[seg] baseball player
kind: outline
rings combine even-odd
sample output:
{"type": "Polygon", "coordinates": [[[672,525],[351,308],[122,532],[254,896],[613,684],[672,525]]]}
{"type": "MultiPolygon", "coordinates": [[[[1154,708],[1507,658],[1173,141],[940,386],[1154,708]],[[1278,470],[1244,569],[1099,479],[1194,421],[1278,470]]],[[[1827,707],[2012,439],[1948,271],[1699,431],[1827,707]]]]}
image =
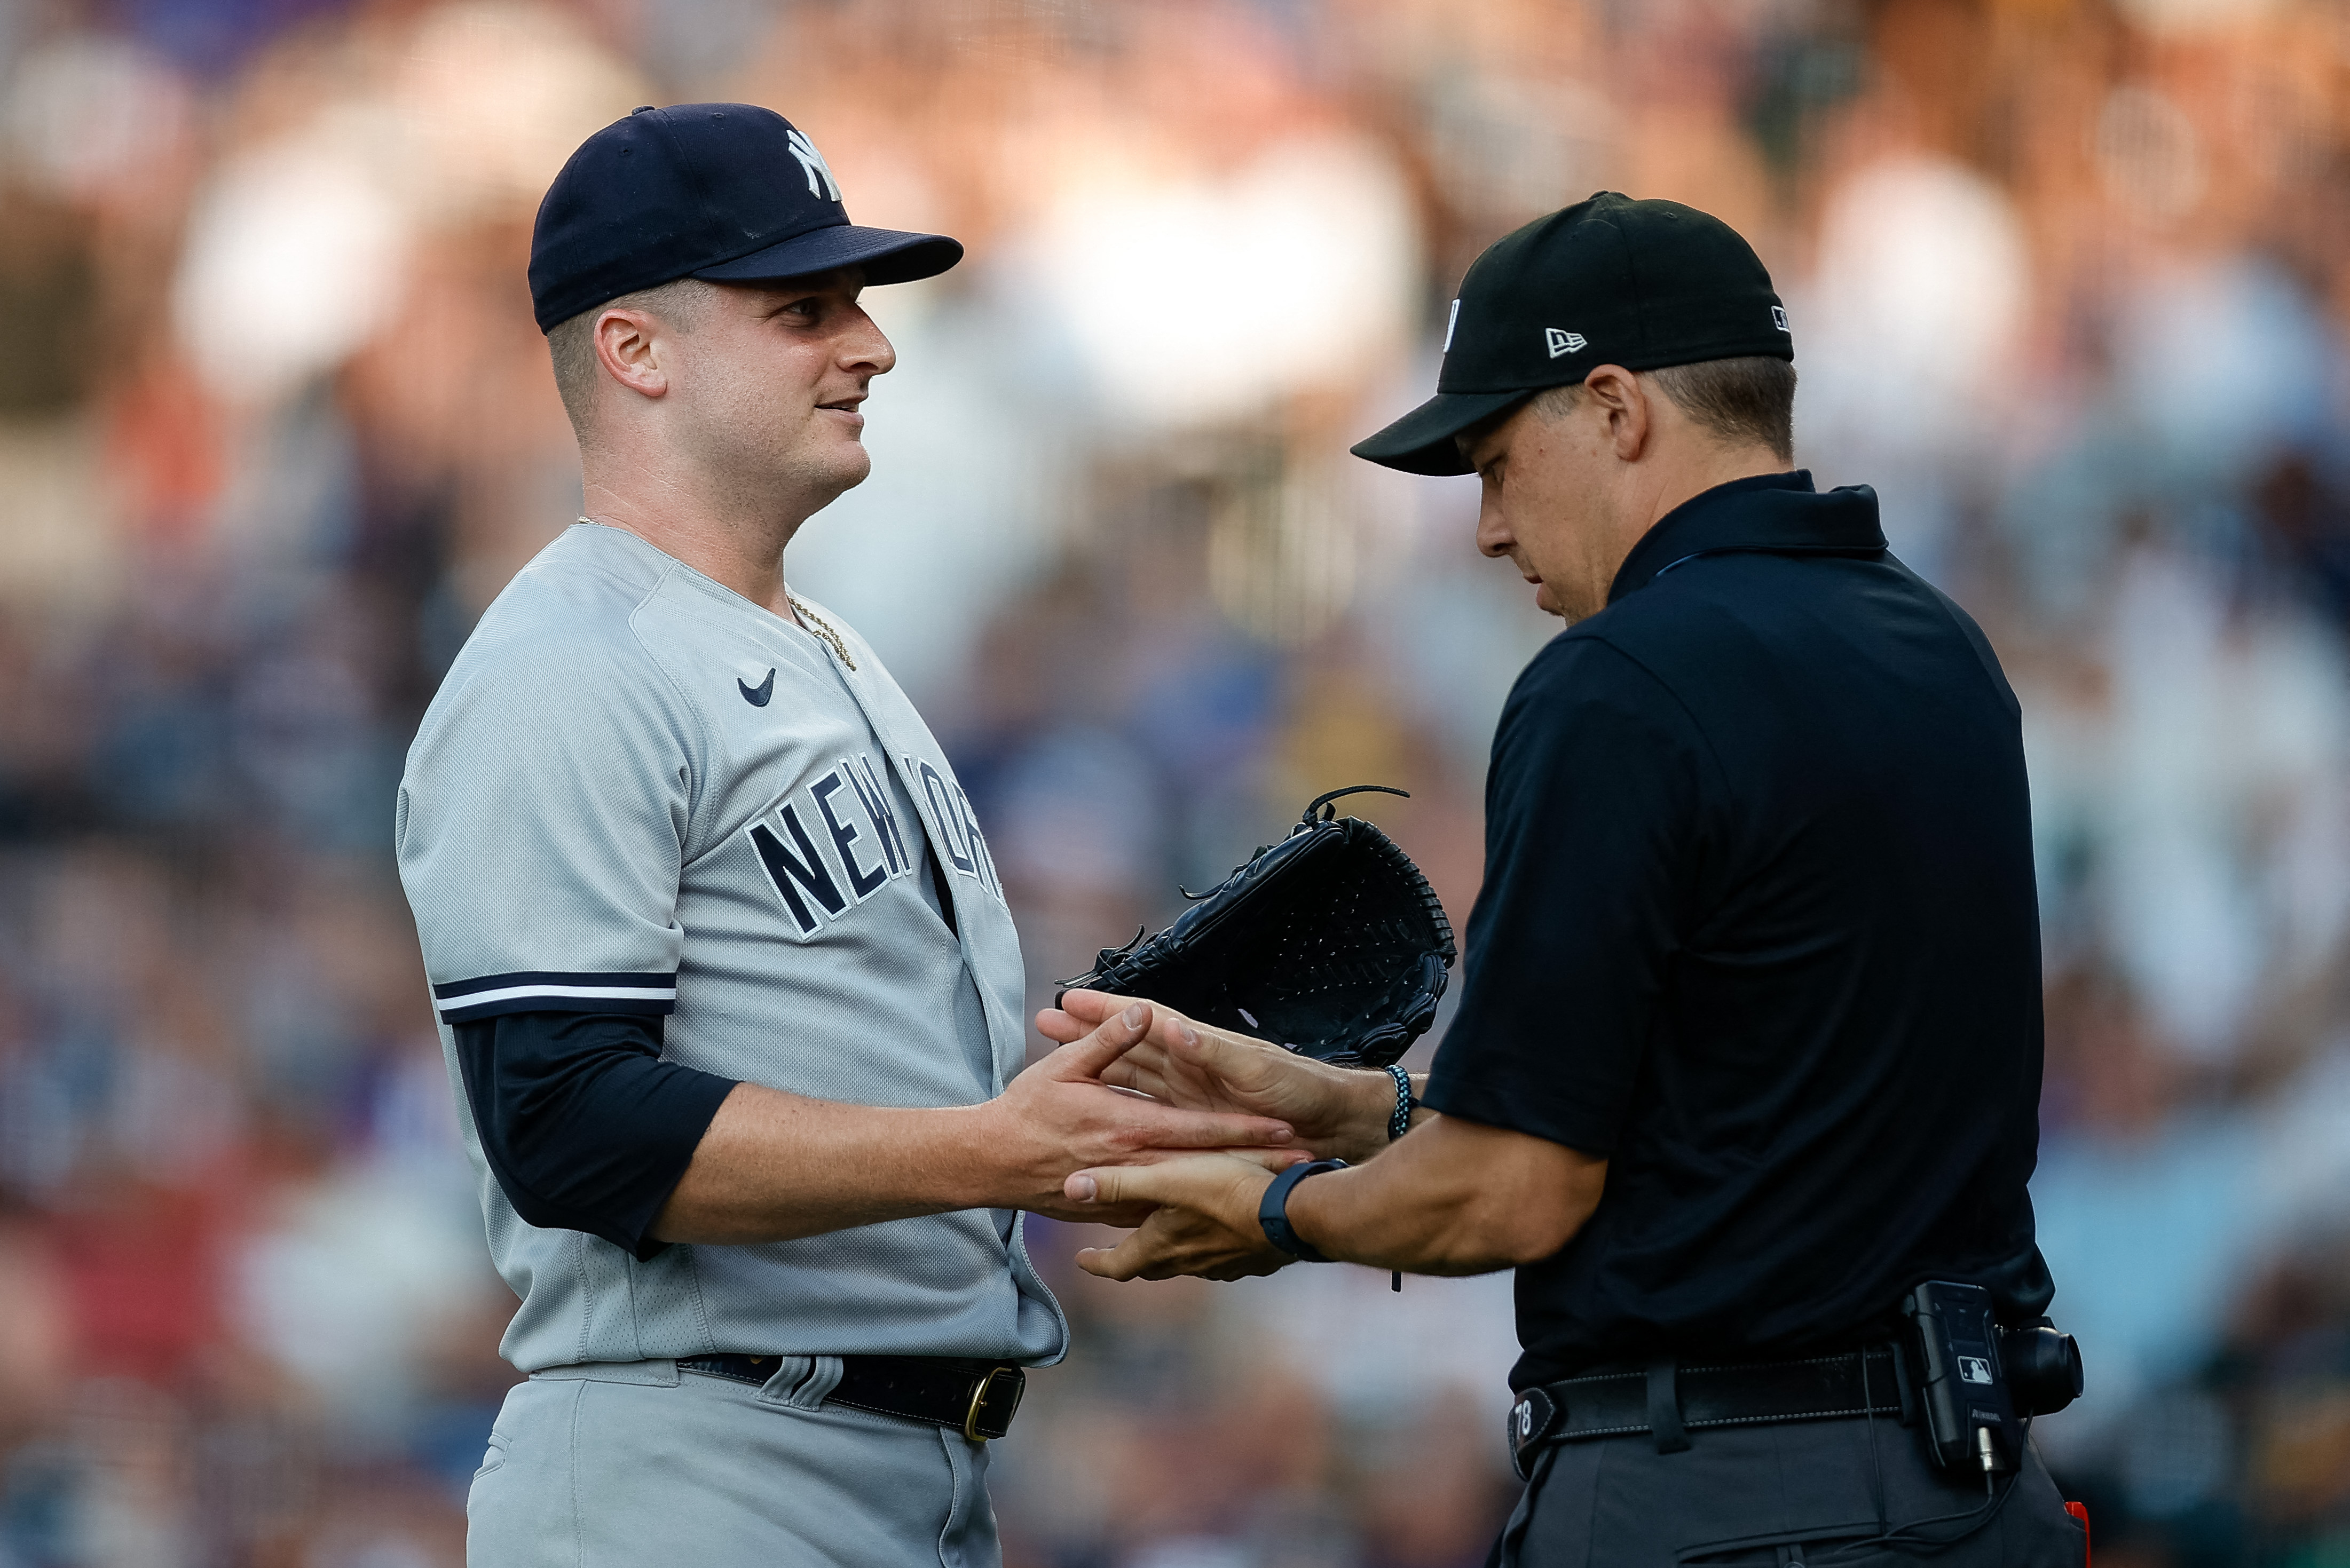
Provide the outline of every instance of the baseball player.
{"type": "Polygon", "coordinates": [[[1275,1161],[1289,1129],[1260,1116],[1183,1111],[1111,1089],[1099,1075],[1149,1025],[1140,1005],[1024,1072],[1017,940],[972,806],[921,718],[853,629],[785,588],[781,554],[800,524],[868,473],[860,406],[894,353],[858,302],[860,286],[935,275],[962,255],[952,239],[850,226],[833,174],[806,135],[764,108],[710,103],[639,111],[590,137],[557,176],[536,219],[529,282],[583,456],[588,515],[539,555],[490,607],[423,720],[400,794],[397,842],[496,1264],[522,1300],[502,1352],[530,1376],[506,1398],[468,1501],[473,1564],[990,1564],[997,1560],[983,1446],[1010,1422],[1027,1367],[1061,1355],[1067,1326],[1023,1251],[1019,1210],[1062,1211],[1068,1172],[1181,1147],[1253,1146],[1275,1161]]]}

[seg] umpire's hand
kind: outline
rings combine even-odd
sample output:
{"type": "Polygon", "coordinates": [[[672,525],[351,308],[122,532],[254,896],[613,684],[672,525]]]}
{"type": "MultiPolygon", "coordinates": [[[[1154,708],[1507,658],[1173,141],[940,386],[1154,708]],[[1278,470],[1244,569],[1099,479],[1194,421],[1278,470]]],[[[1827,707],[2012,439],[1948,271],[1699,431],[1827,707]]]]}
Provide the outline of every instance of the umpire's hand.
{"type": "MultiPolygon", "coordinates": [[[[1608,1159],[1530,1135],[1439,1114],[1372,1161],[1296,1183],[1287,1194],[1284,1215],[1295,1236],[1326,1258],[1419,1273],[1461,1275],[1521,1266],[1555,1255],[1580,1231],[1605,1195],[1608,1159]]],[[[1290,1259],[1272,1245],[1259,1210],[1272,1179],[1259,1164],[1211,1152],[1141,1166],[1104,1167],[1073,1172],[1065,1189],[1071,1202],[1093,1216],[1152,1205],[1148,1220],[1113,1248],[1081,1250],[1076,1260],[1085,1271],[1111,1280],[1159,1279],[1185,1273],[1222,1279],[1270,1272],[1290,1259]]]]}
{"type": "Polygon", "coordinates": [[[1069,1200],[1063,1187],[1071,1171],[1091,1166],[1149,1164],[1204,1150],[1222,1150],[1258,1170],[1280,1170],[1310,1157],[1295,1145],[1295,1130],[1280,1119],[1228,1107],[1188,1107],[1113,1075],[1122,1059],[1151,1035],[1155,1005],[1137,1001],[1022,1072],[989,1108],[1001,1116],[1004,1151],[1015,1160],[1028,1188],[1017,1207],[1057,1218],[1125,1225],[1139,1224],[1151,1210],[1149,1202],[1113,1205],[1069,1200]]]}
{"type": "MultiPolygon", "coordinates": [[[[1198,1023],[1162,1003],[1151,1002],[1152,1019],[1142,1038],[1102,1070],[1103,1080],[1185,1108],[1270,1116],[1294,1128],[1297,1140],[1317,1158],[1336,1158],[1359,1163],[1386,1148],[1396,1096],[1394,1079],[1384,1071],[1336,1067],[1262,1040],[1198,1023]]],[[[1066,992],[1057,1008],[1043,1010],[1035,1018],[1039,1032],[1055,1042],[1078,1042],[1118,1014],[1123,999],[1087,989],[1066,992]]]]}
{"type": "Polygon", "coordinates": [[[1257,1207],[1267,1184],[1266,1171],[1249,1161],[1212,1152],[1173,1159],[1148,1169],[1104,1168],[1072,1174],[1066,1190],[1090,1218],[1144,1207],[1149,1218],[1113,1248],[1081,1248],[1075,1259],[1084,1271],[1110,1280],[1162,1279],[1189,1275],[1225,1281],[1272,1272],[1297,1260],[1270,1244],[1257,1219],[1257,1207]]]}

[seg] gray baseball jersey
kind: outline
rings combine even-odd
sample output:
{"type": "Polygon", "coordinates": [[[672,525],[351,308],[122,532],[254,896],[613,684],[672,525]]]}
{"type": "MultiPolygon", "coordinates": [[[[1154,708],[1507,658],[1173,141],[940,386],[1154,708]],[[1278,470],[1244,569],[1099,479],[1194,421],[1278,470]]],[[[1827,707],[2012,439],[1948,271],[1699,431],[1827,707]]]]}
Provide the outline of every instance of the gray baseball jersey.
{"type": "MultiPolygon", "coordinates": [[[[867,645],[836,619],[843,653],[622,530],[581,523],[545,549],[493,603],[446,678],[412,745],[398,803],[398,850],[461,1109],[466,1099],[452,1024],[519,1010],[665,1013],[664,1060],[800,1095],[874,1106],[972,1105],[996,1096],[1024,1062],[1023,973],[1014,929],[968,800],[927,726],[867,645]],[[926,899],[925,837],[951,875],[956,929],[926,899]]],[[[1015,1212],[971,1210],[889,1221],[770,1245],[671,1247],[644,1261],[606,1239],[524,1222],[492,1176],[470,1115],[461,1116],[496,1266],[523,1300],[501,1349],[521,1369],[715,1354],[906,1354],[1049,1362],[1066,1347],[1066,1320],[1029,1264],[1015,1212]]]]}

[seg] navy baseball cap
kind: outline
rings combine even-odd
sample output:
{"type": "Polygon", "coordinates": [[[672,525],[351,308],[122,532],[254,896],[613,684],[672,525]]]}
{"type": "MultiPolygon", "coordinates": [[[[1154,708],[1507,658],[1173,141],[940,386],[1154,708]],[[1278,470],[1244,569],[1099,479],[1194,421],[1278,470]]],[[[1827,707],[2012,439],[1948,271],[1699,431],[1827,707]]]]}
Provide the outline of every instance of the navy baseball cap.
{"type": "Polygon", "coordinates": [[[962,259],[962,245],[950,237],[851,225],[832,172],[807,136],[770,109],[735,102],[644,108],[595,133],[573,153],[550,187],[536,216],[529,274],[536,321],[542,330],[623,295],[687,276],[719,282],[758,283],[861,265],[868,284],[901,283],[941,274],[962,259]]]}
{"type": "Polygon", "coordinates": [[[1471,472],[1454,439],[1470,427],[1550,387],[1579,383],[1603,363],[1641,371],[1718,358],[1794,356],[1786,315],[1763,265],[1745,240],[1725,223],[1680,203],[1603,192],[1520,228],[1490,246],[1470,267],[1451,308],[1436,397],[1350,450],[1358,457],[1409,472],[1444,475],[1471,472]]]}

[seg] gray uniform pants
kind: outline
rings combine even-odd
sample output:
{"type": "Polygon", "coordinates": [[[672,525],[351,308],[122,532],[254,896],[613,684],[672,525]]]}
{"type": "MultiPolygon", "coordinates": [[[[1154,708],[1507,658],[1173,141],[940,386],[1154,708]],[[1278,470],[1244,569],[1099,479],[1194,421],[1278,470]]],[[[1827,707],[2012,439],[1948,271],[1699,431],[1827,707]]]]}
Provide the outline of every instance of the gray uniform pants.
{"type": "Polygon", "coordinates": [[[1755,1568],[1802,1563],[1852,1568],[1931,1562],[1935,1568],[2083,1568],[2086,1542],[2035,1452],[2015,1477],[1999,1480],[2004,1501],[1989,1511],[1980,1474],[1960,1475],[1933,1468],[1918,1432],[1880,1417],[1690,1431],[1689,1450],[1660,1455],[1647,1434],[1559,1444],[1544,1450],[1492,1561],[1502,1568],[1755,1568]],[[1887,1529],[1909,1532],[1882,1543],[1868,1540],[1887,1529]]]}
{"type": "Polygon", "coordinates": [[[985,1485],[986,1447],[937,1428],[818,1403],[840,1376],[837,1357],[786,1357],[766,1386],[688,1372],[668,1360],[563,1367],[538,1373],[508,1393],[468,1499],[467,1568],[640,1568],[666,1563],[702,1568],[873,1568],[936,1563],[942,1568],[998,1568],[1000,1551],[985,1485]]]}

